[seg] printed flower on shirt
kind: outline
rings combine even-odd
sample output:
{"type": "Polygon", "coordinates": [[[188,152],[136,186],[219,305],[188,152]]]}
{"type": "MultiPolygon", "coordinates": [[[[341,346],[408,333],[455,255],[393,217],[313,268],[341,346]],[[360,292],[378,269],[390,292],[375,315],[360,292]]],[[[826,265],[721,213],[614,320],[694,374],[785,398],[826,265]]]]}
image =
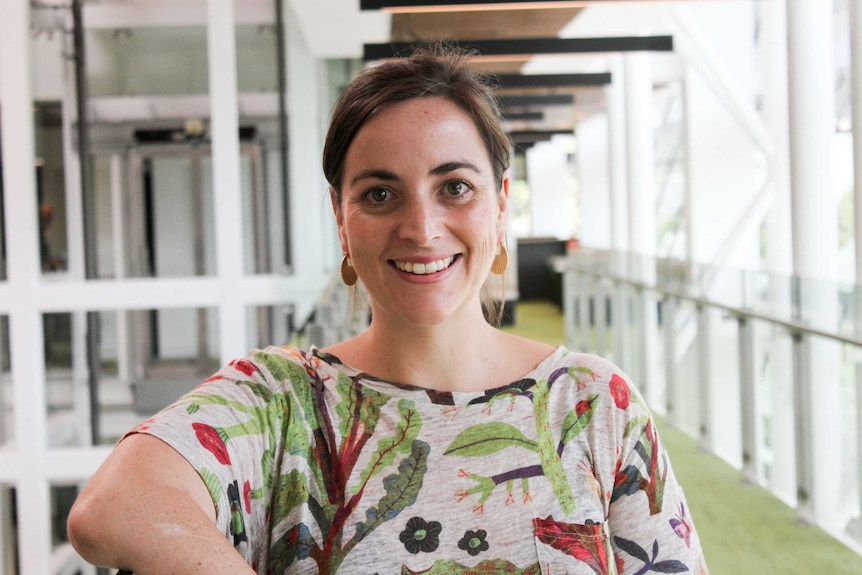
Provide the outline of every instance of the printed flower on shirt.
{"type": "Polygon", "coordinates": [[[244,374],[249,377],[253,376],[255,374],[256,370],[255,366],[249,362],[245,360],[238,360],[231,363],[233,367],[244,374]]]}
{"type": "Polygon", "coordinates": [[[226,446],[216,429],[208,425],[198,422],[193,422],[192,426],[201,445],[213,454],[219,462],[224,465],[231,465],[230,457],[226,446]]]}
{"type": "Polygon", "coordinates": [[[422,517],[412,517],[407,523],[406,527],[400,534],[399,538],[409,553],[415,554],[422,552],[430,553],[435,551],[439,545],[439,535],[442,530],[441,522],[433,521],[426,522],[422,517]]]}
{"type": "Polygon", "coordinates": [[[609,383],[610,392],[618,409],[625,409],[629,407],[630,403],[630,390],[625,380],[617,374],[614,374],[609,383]]]}
{"type": "Polygon", "coordinates": [[[458,543],[459,549],[464,550],[472,556],[478,555],[481,552],[489,550],[489,544],[485,539],[487,534],[485,530],[480,530],[475,531],[467,530],[464,535],[458,543]]]}

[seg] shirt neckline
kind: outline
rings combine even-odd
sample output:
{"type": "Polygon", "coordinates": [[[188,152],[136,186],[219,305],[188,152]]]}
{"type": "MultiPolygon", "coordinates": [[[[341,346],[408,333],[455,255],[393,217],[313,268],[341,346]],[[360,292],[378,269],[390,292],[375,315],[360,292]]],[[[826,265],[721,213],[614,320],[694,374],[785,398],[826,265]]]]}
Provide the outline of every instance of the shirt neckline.
{"type": "Polygon", "coordinates": [[[525,391],[534,385],[541,378],[539,374],[550,372],[549,366],[557,362],[567,351],[565,347],[560,345],[555,348],[535,366],[521,377],[507,384],[486,390],[470,391],[441,391],[429,388],[383,379],[364,372],[349,365],[333,354],[322,352],[318,347],[313,345],[309,349],[308,354],[316,358],[334,370],[344,372],[366,384],[380,385],[395,388],[402,391],[425,393],[435,403],[450,405],[458,405],[467,403],[471,400],[478,398],[489,398],[499,393],[515,389],[525,391]]]}

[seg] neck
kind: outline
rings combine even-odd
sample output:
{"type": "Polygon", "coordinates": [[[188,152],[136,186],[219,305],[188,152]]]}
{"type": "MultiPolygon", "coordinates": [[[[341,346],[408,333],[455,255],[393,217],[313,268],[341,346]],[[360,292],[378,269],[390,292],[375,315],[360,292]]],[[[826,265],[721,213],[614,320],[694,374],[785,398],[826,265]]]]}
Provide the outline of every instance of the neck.
{"type": "Polygon", "coordinates": [[[471,376],[474,371],[481,371],[494,360],[492,355],[501,332],[486,322],[479,308],[475,313],[465,314],[466,317],[451,318],[442,324],[431,326],[404,325],[376,315],[367,330],[356,339],[362,359],[356,367],[383,379],[446,391],[466,390],[471,386],[471,376]]]}

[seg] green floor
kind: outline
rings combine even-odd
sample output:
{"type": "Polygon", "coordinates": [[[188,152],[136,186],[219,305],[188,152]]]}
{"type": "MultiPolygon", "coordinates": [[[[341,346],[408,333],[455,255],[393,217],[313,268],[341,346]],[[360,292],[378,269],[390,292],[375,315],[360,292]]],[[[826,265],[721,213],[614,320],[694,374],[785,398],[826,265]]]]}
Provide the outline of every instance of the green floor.
{"type": "MultiPolygon", "coordinates": [[[[669,453],[676,473],[686,493],[692,518],[700,535],[712,575],[862,575],[862,557],[819,529],[800,525],[795,520],[795,512],[764,489],[740,483],[740,472],[717,457],[700,451],[695,440],[675,429],[670,429],[658,421],[661,436],[669,453]]],[[[503,329],[556,346],[564,341],[562,319],[556,307],[550,304],[529,302],[517,304],[516,325],[503,329]]]]}

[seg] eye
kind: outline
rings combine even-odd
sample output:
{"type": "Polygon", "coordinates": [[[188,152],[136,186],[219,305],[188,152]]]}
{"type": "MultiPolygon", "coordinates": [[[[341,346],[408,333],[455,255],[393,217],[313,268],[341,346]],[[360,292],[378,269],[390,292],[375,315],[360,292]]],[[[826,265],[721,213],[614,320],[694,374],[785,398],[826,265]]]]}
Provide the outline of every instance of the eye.
{"type": "Polygon", "coordinates": [[[372,204],[379,204],[384,203],[393,197],[389,189],[383,188],[374,188],[365,193],[365,200],[372,204]]]}
{"type": "Polygon", "coordinates": [[[465,195],[471,191],[472,187],[466,182],[462,180],[447,182],[444,187],[446,194],[452,197],[460,197],[465,195]]]}

